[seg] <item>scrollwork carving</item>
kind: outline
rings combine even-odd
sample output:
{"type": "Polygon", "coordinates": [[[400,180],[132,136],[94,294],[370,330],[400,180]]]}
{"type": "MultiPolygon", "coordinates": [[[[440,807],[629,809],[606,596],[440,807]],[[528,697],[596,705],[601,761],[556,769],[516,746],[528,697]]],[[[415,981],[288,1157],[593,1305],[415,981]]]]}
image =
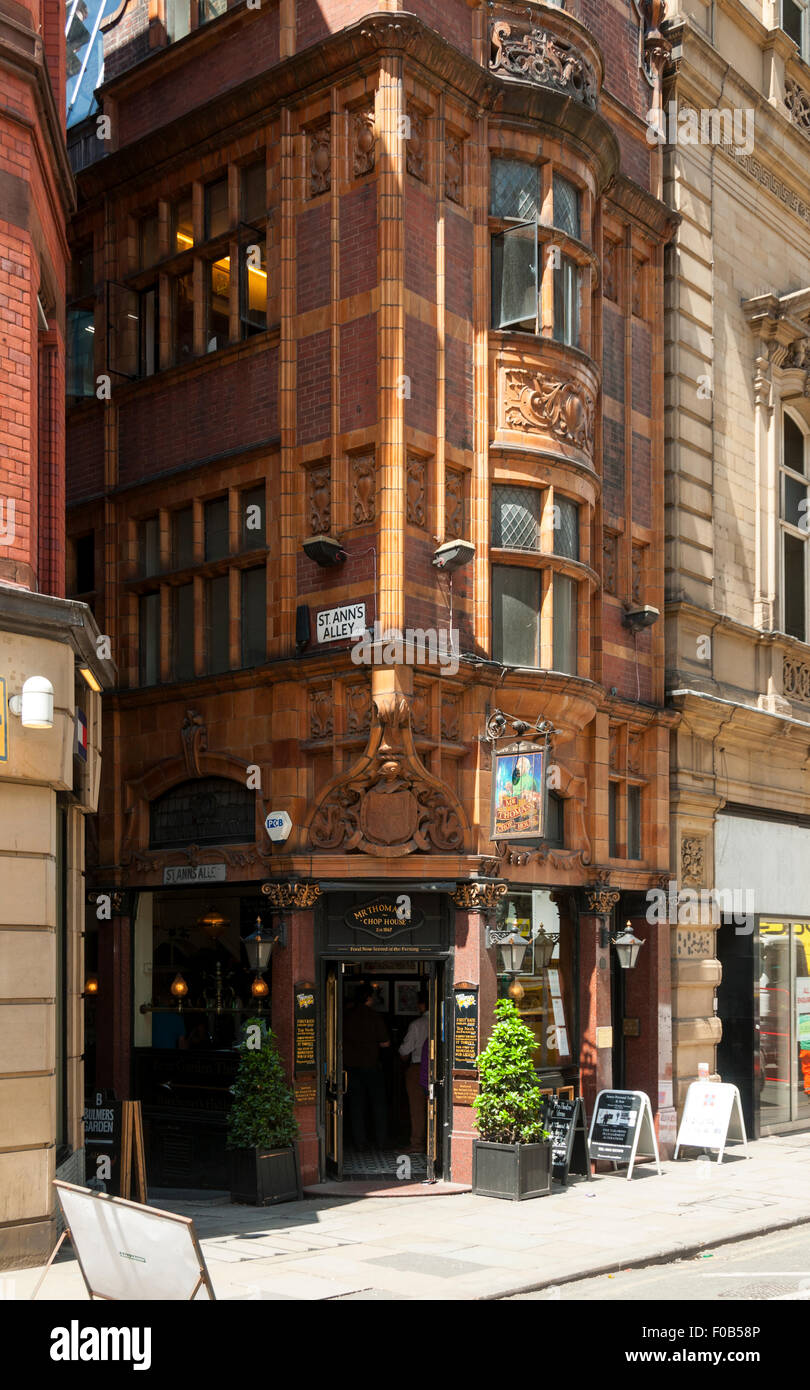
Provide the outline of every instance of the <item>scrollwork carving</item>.
{"type": "Polygon", "coordinates": [[[417,455],[407,454],[407,518],[408,522],[424,528],[426,520],[426,484],[427,464],[425,459],[417,455]]]}
{"type": "Polygon", "coordinates": [[[701,837],[691,836],[683,836],[681,840],[681,883],[686,886],[701,886],[704,880],[705,864],[705,842],[701,837]]]}
{"type": "Polygon", "coordinates": [[[506,77],[513,77],[561,92],[595,111],[598,104],[598,80],[592,65],[574,45],[549,31],[533,26],[523,32],[515,33],[512,25],[504,20],[496,20],[491,27],[491,42],[490,69],[506,77]]]}
{"type": "Polygon", "coordinates": [[[351,462],[353,518],[356,525],[371,524],[375,519],[375,457],[373,453],[352,456],[351,462]]]}
{"type": "Polygon", "coordinates": [[[526,369],[507,369],[504,374],[504,419],[507,427],[532,432],[547,432],[557,439],[593,454],[594,399],[584,386],[571,379],[565,380],[526,369]]]}
{"type": "Polygon", "coordinates": [[[331,469],[329,463],[309,470],[308,487],[310,518],[310,527],[312,534],[328,534],[331,527],[331,469]]]}
{"type": "Polygon", "coordinates": [[[331,186],[331,133],[329,125],[325,125],[309,132],[310,184],[310,196],[317,196],[329,190],[331,186]]]}
{"type": "Polygon", "coordinates": [[[375,162],[375,148],[376,140],[373,109],[371,105],[351,111],[352,168],[354,177],[360,177],[373,171],[375,162]]]}

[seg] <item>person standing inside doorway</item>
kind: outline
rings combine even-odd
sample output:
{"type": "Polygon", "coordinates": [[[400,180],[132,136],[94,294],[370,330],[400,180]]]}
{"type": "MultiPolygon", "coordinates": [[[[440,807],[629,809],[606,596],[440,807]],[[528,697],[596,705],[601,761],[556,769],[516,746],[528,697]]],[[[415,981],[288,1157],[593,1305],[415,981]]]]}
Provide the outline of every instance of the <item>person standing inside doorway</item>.
{"type": "Polygon", "coordinates": [[[348,1104],[354,1148],[361,1150],[368,1148],[367,1113],[371,1111],[377,1149],[385,1149],[387,1141],[387,1115],[385,1085],[381,1066],[380,1049],[390,1047],[390,1038],[385,1022],[374,1009],[375,991],[370,985],[365,985],[359,991],[351,1008],[347,1010],[344,1021],[343,1046],[343,1058],[348,1080],[348,1104]]]}
{"type": "Polygon", "coordinates": [[[400,1055],[407,1063],[406,1086],[410,1116],[410,1129],[411,1133],[409,1151],[413,1153],[424,1153],[426,1140],[426,1093],[420,1082],[422,1055],[429,1031],[429,1020],[427,1012],[427,999],[421,992],[418,1001],[419,1017],[415,1018],[408,1029],[399,1051],[400,1055]]]}

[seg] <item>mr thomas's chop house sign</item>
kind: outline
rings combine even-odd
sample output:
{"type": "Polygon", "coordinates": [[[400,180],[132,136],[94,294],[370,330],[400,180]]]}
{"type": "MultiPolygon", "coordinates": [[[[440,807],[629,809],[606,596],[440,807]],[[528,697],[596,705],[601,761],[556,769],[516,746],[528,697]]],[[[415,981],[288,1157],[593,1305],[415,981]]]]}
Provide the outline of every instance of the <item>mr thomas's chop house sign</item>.
{"type": "Polygon", "coordinates": [[[417,909],[412,908],[409,897],[403,895],[398,899],[376,899],[371,902],[354,907],[345,913],[344,919],[347,925],[354,930],[367,933],[379,939],[388,939],[421,926],[424,920],[423,914],[417,909]]]}

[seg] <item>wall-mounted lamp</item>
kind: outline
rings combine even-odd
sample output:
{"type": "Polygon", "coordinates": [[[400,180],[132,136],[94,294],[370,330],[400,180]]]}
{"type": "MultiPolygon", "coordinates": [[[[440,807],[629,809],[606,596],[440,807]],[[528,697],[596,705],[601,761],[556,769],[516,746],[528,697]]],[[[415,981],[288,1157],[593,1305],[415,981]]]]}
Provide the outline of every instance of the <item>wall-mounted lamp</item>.
{"type": "Polygon", "coordinates": [[[629,919],[622,932],[611,940],[614,947],[622,969],[629,970],[635,967],[640,949],[645,942],[634,935],[629,919]]]}
{"type": "Polygon", "coordinates": [[[622,617],[622,623],[632,631],[636,633],[655,624],[661,615],[659,609],[651,605],[644,606],[625,611],[622,617]]]}
{"type": "Polygon", "coordinates": [[[183,999],[188,995],[188,984],[179,972],[175,977],[170,987],[170,992],[178,1000],[178,1011],[182,1011],[183,999]]]}
{"type": "Polygon", "coordinates": [[[302,543],[302,547],[307,558],[322,567],[332,567],[345,561],[347,553],[339,541],[330,536],[321,534],[310,538],[302,543]]]}
{"type": "Polygon", "coordinates": [[[475,547],[472,542],[457,539],[444,542],[434,551],[432,563],[435,567],[451,573],[471,562],[475,554],[475,547]]]}
{"type": "Polygon", "coordinates": [[[53,727],[54,690],[50,680],[41,676],[33,676],[26,680],[23,686],[21,695],[12,696],[8,702],[10,712],[20,718],[23,727],[38,729],[49,729],[53,727]]]}
{"type": "Polygon", "coordinates": [[[102,693],[102,688],[91,668],[87,666],[79,666],[78,669],[88,687],[96,693],[102,693]]]}

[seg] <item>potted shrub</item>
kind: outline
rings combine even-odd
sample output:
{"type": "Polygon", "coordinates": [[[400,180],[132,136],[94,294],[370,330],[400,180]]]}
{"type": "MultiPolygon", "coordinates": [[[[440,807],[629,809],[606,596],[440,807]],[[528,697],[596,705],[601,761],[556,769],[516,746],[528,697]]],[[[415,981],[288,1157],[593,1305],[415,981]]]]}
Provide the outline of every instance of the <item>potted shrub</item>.
{"type": "Polygon", "coordinates": [[[274,1035],[261,1019],[248,1020],[240,1048],[240,1061],[233,1089],[233,1101],[228,1122],[227,1145],[229,1154],[231,1201],[261,1206],[298,1199],[302,1196],[296,1144],[298,1126],[295,1119],[293,1095],[286,1078],[274,1035]]]}
{"type": "Polygon", "coordinates": [[[551,1151],[550,1136],[544,1127],[545,1101],[540,1091],[532,1059],[537,1039],[521,1019],[513,1000],[505,999],[495,1005],[496,1024],[486,1047],[477,1059],[481,1089],[474,1103],[479,1136],[473,1147],[473,1191],[479,1195],[518,1200],[547,1195],[551,1189],[551,1151]]]}

